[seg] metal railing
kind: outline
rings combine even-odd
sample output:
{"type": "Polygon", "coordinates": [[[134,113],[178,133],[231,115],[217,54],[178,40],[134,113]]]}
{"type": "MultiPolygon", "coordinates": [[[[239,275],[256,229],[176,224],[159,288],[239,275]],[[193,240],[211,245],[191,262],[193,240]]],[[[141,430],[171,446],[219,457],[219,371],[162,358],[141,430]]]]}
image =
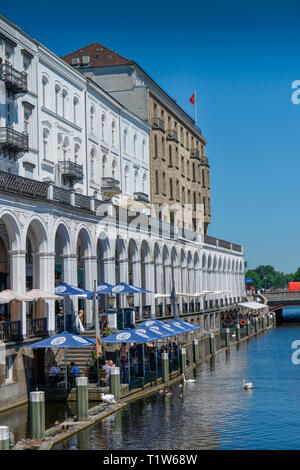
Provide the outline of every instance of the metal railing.
{"type": "Polygon", "coordinates": [[[75,193],[75,206],[80,207],[80,208],[90,210],[90,197],[88,196],[82,195],[84,194],[75,193]]]}
{"type": "Polygon", "coordinates": [[[59,161],[60,170],[63,177],[71,180],[74,185],[75,182],[79,182],[83,180],[83,166],[71,161],[59,161]]]}
{"type": "Polygon", "coordinates": [[[148,203],[149,203],[149,198],[148,194],[141,192],[134,192],[134,194],[133,192],[134,200],[143,202],[148,203]]]}
{"type": "Polygon", "coordinates": [[[0,149],[2,153],[6,156],[12,157],[15,159],[19,158],[23,154],[28,151],[28,135],[24,133],[21,133],[8,126],[0,127],[0,149]]]}
{"type": "Polygon", "coordinates": [[[165,131],[165,125],[163,120],[157,117],[153,117],[152,120],[152,128],[154,129],[158,129],[164,131],[165,131]]]}
{"type": "Polygon", "coordinates": [[[6,84],[7,89],[13,94],[24,94],[28,91],[27,84],[27,74],[24,72],[20,72],[13,67],[9,64],[6,63],[1,66],[0,71],[0,77],[6,84]]]}
{"type": "Polygon", "coordinates": [[[199,149],[195,148],[193,149],[191,149],[191,158],[200,159],[200,153],[199,149]]]}
{"type": "Polygon", "coordinates": [[[27,329],[26,332],[28,337],[43,336],[47,335],[47,318],[40,318],[38,319],[31,319],[27,320],[27,326],[26,324],[27,329]]]}
{"type": "Polygon", "coordinates": [[[71,195],[70,191],[56,186],[54,186],[53,189],[53,200],[60,203],[70,205],[71,203],[71,195]]]}
{"type": "Polygon", "coordinates": [[[21,321],[11,321],[9,322],[0,322],[0,340],[7,342],[17,341],[21,339],[21,321]]]}
{"type": "Polygon", "coordinates": [[[167,140],[174,140],[178,142],[178,134],[176,130],[172,129],[167,129],[167,140]]]}
{"type": "Polygon", "coordinates": [[[47,183],[34,180],[9,173],[0,170],[0,189],[3,189],[7,191],[24,195],[35,197],[39,197],[45,199],[47,198],[48,190],[48,185],[47,183]]]}

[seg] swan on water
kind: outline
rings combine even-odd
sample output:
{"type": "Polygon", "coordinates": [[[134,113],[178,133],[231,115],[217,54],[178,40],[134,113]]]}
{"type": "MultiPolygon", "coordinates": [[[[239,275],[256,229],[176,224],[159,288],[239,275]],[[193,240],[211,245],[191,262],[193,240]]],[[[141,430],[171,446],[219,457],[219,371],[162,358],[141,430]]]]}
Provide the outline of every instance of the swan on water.
{"type": "Polygon", "coordinates": [[[184,383],[193,383],[197,381],[194,379],[188,379],[187,381],[184,374],[182,374],[184,383]]]}
{"type": "Polygon", "coordinates": [[[114,404],[116,403],[114,395],[110,394],[107,394],[101,393],[100,398],[101,396],[102,401],[106,402],[107,403],[114,404]]]}
{"type": "Polygon", "coordinates": [[[245,379],[243,379],[243,381],[242,388],[245,389],[252,389],[253,387],[253,383],[251,382],[245,382],[245,379]]]}

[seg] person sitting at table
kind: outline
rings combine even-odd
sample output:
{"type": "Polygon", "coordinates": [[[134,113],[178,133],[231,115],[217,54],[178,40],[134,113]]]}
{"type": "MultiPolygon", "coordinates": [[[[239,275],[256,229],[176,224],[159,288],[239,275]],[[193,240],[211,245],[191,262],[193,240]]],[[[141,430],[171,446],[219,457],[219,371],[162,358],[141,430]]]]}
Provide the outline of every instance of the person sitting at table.
{"type": "Polygon", "coordinates": [[[71,376],[71,386],[73,387],[75,386],[76,378],[81,376],[81,373],[79,367],[73,362],[71,362],[71,372],[70,370],[71,376]]]}
{"type": "Polygon", "coordinates": [[[53,385],[57,383],[59,374],[60,373],[60,369],[57,364],[58,363],[54,362],[49,371],[49,375],[50,383],[53,385]]]}

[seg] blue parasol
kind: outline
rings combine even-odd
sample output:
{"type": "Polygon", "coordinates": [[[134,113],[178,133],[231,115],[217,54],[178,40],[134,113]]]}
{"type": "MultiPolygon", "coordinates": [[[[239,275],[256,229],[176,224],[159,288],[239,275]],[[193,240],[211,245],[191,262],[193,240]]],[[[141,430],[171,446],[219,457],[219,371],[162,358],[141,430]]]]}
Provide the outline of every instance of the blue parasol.
{"type": "Polygon", "coordinates": [[[89,346],[93,346],[97,343],[94,339],[81,336],[77,335],[65,331],[60,334],[50,337],[38,342],[28,345],[23,347],[30,348],[69,348],[67,347],[77,348],[89,346]]]}
{"type": "Polygon", "coordinates": [[[93,292],[92,292],[88,290],[77,287],[72,286],[66,283],[61,283],[55,287],[55,294],[61,296],[73,296],[71,295],[77,296],[88,297],[93,296],[93,292]]]}
{"type": "MultiPolygon", "coordinates": [[[[78,348],[90,346],[94,346],[96,343],[96,341],[90,338],[79,336],[65,331],[62,333],[35,343],[24,346],[26,348],[66,348],[70,347],[74,348],[78,348]]],[[[67,376],[67,372],[66,349],[64,354],[65,366],[65,388],[67,389],[68,380],[67,376]]]]}
{"type": "Polygon", "coordinates": [[[154,330],[152,331],[148,328],[144,328],[126,329],[113,334],[104,338],[103,339],[103,343],[145,343],[153,341],[156,341],[162,337],[161,335],[156,333],[154,330]]]}

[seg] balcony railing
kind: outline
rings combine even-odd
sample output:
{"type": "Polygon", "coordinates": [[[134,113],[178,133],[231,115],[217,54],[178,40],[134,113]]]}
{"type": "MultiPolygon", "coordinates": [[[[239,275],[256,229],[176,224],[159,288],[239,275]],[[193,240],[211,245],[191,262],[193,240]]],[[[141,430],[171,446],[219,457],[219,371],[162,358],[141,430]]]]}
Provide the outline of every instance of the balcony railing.
{"type": "Polygon", "coordinates": [[[116,179],[111,177],[102,177],[102,186],[101,190],[103,195],[108,198],[110,199],[114,196],[120,194],[120,184],[119,180],[116,179]]]}
{"type": "Polygon", "coordinates": [[[133,193],[134,199],[134,200],[146,203],[149,203],[149,196],[146,194],[142,192],[135,192],[133,193]]]}
{"type": "Polygon", "coordinates": [[[192,149],[191,152],[191,158],[197,159],[200,160],[200,153],[199,149],[195,148],[196,149],[192,149]]]}
{"type": "Polygon", "coordinates": [[[76,182],[81,182],[83,179],[83,166],[71,161],[59,161],[60,171],[61,169],[61,174],[63,178],[69,180],[72,187],[76,182]]]}
{"type": "Polygon", "coordinates": [[[5,127],[0,127],[0,152],[6,157],[12,158],[16,160],[21,157],[24,153],[28,151],[28,135],[26,134],[15,131],[13,128],[7,126],[5,127]]]}
{"type": "Polygon", "coordinates": [[[0,170],[0,188],[5,190],[11,192],[28,196],[36,197],[46,199],[48,194],[48,185],[47,183],[34,180],[9,173],[0,170]]]}
{"type": "MultiPolygon", "coordinates": [[[[202,236],[198,232],[192,231],[166,222],[154,217],[142,214],[138,211],[129,211],[125,208],[114,206],[111,202],[96,200],[89,196],[84,195],[71,190],[56,186],[49,182],[39,181],[2,171],[0,171],[0,191],[40,199],[65,205],[77,207],[97,213],[99,217],[107,217],[111,222],[121,226],[128,230],[133,226],[136,219],[140,231],[146,232],[150,235],[153,234],[162,237],[188,240],[195,243],[201,243],[203,237],[205,244],[228,249],[242,253],[242,246],[222,240],[206,235],[202,236]]],[[[106,190],[115,194],[120,192],[119,181],[112,178],[104,178],[106,190]]]]}
{"type": "Polygon", "coordinates": [[[207,166],[208,166],[208,158],[206,156],[202,156],[200,157],[201,163],[202,165],[207,166]]]}
{"type": "Polygon", "coordinates": [[[240,245],[229,242],[206,235],[204,235],[204,243],[210,245],[216,246],[228,249],[235,251],[242,252],[242,246],[240,245]]]}
{"type": "Polygon", "coordinates": [[[152,120],[152,127],[153,129],[157,129],[163,131],[165,131],[165,125],[163,120],[157,117],[153,117],[152,120]]]}
{"type": "Polygon", "coordinates": [[[1,66],[0,71],[0,77],[6,84],[6,88],[9,92],[15,96],[17,95],[19,96],[28,92],[27,83],[27,74],[24,72],[20,72],[13,67],[9,64],[6,63],[1,66]]]}
{"type": "Polygon", "coordinates": [[[178,142],[178,134],[176,130],[172,129],[167,129],[167,140],[173,140],[177,142],[178,142]]]}
{"type": "Polygon", "coordinates": [[[27,320],[27,331],[26,333],[28,337],[43,336],[47,335],[47,318],[39,318],[37,319],[33,319],[27,320]]]}
{"type": "Polygon", "coordinates": [[[1,322],[0,325],[0,340],[6,342],[19,341],[21,338],[21,321],[13,321],[9,322],[1,322]]]}

